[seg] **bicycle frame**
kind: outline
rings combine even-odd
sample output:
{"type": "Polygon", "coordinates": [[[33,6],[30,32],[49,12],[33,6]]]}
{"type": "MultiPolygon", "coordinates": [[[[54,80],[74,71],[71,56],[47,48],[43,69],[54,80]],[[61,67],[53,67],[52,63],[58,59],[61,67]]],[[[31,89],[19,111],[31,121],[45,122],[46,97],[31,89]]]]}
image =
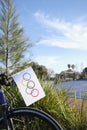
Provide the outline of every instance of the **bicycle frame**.
{"type": "Polygon", "coordinates": [[[6,99],[4,93],[2,89],[0,89],[0,103],[2,106],[6,105],[6,99]]]}

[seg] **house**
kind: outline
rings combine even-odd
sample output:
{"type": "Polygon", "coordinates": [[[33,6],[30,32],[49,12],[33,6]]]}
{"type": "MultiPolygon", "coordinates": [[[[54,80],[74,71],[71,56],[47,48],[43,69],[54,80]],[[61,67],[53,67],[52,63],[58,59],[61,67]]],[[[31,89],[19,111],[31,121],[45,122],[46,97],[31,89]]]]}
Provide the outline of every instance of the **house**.
{"type": "Polygon", "coordinates": [[[74,80],[79,79],[79,73],[72,70],[73,69],[67,69],[69,70],[62,71],[60,74],[60,79],[62,79],[66,81],[69,80],[74,80]]]}

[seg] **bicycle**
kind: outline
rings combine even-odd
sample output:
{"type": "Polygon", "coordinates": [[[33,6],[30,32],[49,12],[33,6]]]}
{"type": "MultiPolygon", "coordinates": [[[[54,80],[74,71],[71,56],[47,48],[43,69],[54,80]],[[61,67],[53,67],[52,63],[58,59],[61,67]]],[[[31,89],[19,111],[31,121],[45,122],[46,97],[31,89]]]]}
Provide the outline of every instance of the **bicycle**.
{"type": "Polygon", "coordinates": [[[2,79],[0,79],[1,83],[0,81],[0,103],[2,107],[2,112],[1,110],[2,116],[0,118],[0,130],[63,130],[56,120],[51,116],[45,112],[41,110],[37,110],[39,109],[29,107],[17,108],[14,109],[12,105],[12,101],[9,106],[8,104],[7,106],[6,98],[3,90],[1,86],[3,85],[7,86],[11,86],[8,81],[8,77],[5,75],[3,76],[2,74],[2,79]]]}

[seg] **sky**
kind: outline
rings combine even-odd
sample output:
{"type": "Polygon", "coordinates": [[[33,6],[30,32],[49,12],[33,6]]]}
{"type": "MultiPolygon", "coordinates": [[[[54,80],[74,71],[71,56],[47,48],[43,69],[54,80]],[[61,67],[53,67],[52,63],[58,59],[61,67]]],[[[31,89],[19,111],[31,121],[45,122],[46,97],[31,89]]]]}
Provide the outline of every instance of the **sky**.
{"type": "Polygon", "coordinates": [[[75,66],[75,70],[78,71],[82,71],[86,66],[87,68],[87,0],[37,0],[15,0],[16,10],[17,8],[17,14],[19,14],[19,20],[20,24],[24,29],[26,36],[29,38],[30,42],[34,43],[34,45],[32,48],[32,55],[33,53],[32,61],[36,62],[41,65],[44,65],[47,69],[51,69],[52,70],[56,73],[60,73],[60,72],[68,69],[67,65],[70,64],[74,64],[75,66]]]}

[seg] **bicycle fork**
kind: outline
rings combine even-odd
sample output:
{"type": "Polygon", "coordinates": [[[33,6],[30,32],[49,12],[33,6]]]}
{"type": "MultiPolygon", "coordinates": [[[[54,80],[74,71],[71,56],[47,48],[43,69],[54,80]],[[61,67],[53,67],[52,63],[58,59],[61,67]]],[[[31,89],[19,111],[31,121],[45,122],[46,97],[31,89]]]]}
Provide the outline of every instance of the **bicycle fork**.
{"type": "Polygon", "coordinates": [[[7,126],[8,126],[7,119],[7,115],[6,110],[7,112],[6,107],[7,107],[6,103],[6,99],[4,93],[2,89],[0,89],[0,102],[2,106],[2,114],[4,121],[4,125],[6,130],[9,130],[7,126]]]}
{"type": "Polygon", "coordinates": [[[8,125],[9,126],[8,124],[7,113],[6,111],[8,111],[6,109],[6,105],[3,105],[2,108],[2,114],[4,121],[4,125],[6,130],[10,130],[9,129],[8,125]]]}

